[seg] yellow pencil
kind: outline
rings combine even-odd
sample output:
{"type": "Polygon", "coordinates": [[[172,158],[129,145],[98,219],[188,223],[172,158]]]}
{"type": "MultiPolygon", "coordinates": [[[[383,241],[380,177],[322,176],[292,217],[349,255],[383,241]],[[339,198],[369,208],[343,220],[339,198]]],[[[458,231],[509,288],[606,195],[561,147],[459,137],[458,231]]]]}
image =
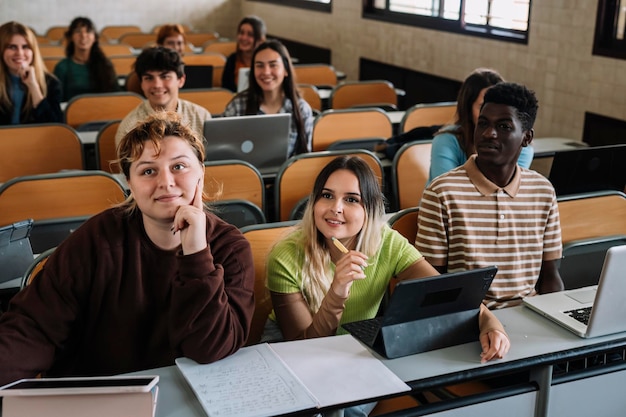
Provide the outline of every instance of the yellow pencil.
{"type": "Polygon", "coordinates": [[[349,252],[349,251],[337,238],[333,237],[332,238],[333,244],[344,254],[349,252]]]}

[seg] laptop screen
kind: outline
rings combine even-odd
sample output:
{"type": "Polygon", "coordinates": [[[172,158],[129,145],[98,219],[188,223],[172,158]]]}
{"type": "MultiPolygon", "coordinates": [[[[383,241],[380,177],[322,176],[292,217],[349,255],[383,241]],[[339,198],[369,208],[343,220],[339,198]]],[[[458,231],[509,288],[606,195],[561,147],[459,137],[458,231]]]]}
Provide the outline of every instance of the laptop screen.
{"type": "Polygon", "coordinates": [[[204,135],[206,139],[206,161],[236,159],[245,161],[255,166],[261,173],[276,172],[282,163],[286,161],[288,154],[289,133],[291,121],[291,114],[287,113],[266,115],[255,115],[215,118],[205,121],[204,128],[204,135]]]}
{"type": "Polygon", "coordinates": [[[34,260],[32,249],[30,243],[29,238],[33,225],[33,220],[29,219],[0,227],[0,282],[4,282],[19,278],[21,278],[28,267],[34,260]]]}
{"type": "Polygon", "coordinates": [[[562,195],[607,190],[613,190],[624,191],[626,183],[626,144],[584,148],[568,151],[564,151],[555,153],[549,176],[557,195],[562,195]]]}
{"type": "Polygon", "coordinates": [[[213,84],[213,66],[207,65],[185,65],[185,83],[181,89],[189,89],[212,88],[213,84]]]}

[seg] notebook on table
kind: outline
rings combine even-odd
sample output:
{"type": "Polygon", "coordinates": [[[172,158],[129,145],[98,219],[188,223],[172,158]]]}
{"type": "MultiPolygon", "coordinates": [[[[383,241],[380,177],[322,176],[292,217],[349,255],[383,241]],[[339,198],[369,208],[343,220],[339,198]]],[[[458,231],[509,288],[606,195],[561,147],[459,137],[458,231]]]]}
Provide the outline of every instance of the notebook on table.
{"type": "Polygon", "coordinates": [[[206,139],[206,161],[232,159],[243,160],[252,164],[263,174],[276,173],[278,169],[287,158],[291,117],[290,113],[281,113],[266,115],[255,115],[215,118],[205,121],[204,126],[204,135],[206,139]]]}
{"type": "Polygon", "coordinates": [[[612,247],[608,249],[604,262],[598,285],[577,289],[545,294],[524,298],[523,303],[528,307],[581,337],[590,338],[626,331],[626,267],[626,245],[612,247]]]}
{"type": "Polygon", "coordinates": [[[584,148],[567,151],[556,152],[552,164],[549,177],[557,195],[561,195],[606,190],[613,190],[624,191],[626,184],[626,144],[584,148]]]}
{"type": "Polygon", "coordinates": [[[195,89],[212,88],[213,84],[213,66],[209,65],[185,65],[185,82],[182,89],[195,89]]]}
{"type": "Polygon", "coordinates": [[[497,272],[496,265],[472,270],[443,274],[438,276],[401,281],[396,286],[383,315],[373,319],[343,324],[342,327],[356,338],[381,355],[390,359],[479,340],[479,330],[478,316],[481,303],[497,272]]]}
{"type": "Polygon", "coordinates": [[[0,226],[0,283],[2,283],[16,279],[21,278],[34,259],[29,237],[33,226],[33,220],[29,219],[4,226],[0,226]]]}

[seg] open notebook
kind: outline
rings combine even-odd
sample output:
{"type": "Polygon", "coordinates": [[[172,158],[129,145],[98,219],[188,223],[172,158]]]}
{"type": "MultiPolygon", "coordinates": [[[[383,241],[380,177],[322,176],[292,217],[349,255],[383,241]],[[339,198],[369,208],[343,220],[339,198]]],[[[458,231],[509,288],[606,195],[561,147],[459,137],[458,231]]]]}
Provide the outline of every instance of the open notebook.
{"type": "Polygon", "coordinates": [[[607,252],[598,285],[573,290],[537,295],[533,297],[525,297],[523,304],[581,337],[588,338],[626,331],[626,245],[610,247],[607,252]]]}

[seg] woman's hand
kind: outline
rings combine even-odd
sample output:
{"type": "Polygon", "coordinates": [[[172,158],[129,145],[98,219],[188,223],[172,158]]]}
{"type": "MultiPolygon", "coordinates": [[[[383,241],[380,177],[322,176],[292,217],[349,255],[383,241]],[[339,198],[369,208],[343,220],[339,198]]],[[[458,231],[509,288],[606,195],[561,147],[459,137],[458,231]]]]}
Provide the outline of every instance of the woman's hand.
{"type": "Polygon", "coordinates": [[[482,349],[481,355],[481,363],[484,363],[494,358],[499,359],[503,358],[510,349],[510,342],[506,334],[498,330],[491,330],[480,335],[480,341],[482,349]]]}
{"type": "Polygon", "coordinates": [[[353,250],[344,254],[337,262],[335,268],[335,272],[331,288],[338,296],[345,298],[349,297],[349,291],[353,281],[366,278],[364,270],[367,266],[367,256],[360,252],[353,250]]]}
{"type": "Polygon", "coordinates": [[[180,237],[183,254],[187,255],[199,252],[207,247],[206,228],[206,216],[204,212],[202,199],[203,185],[201,178],[196,187],[194,198],[190,205],[184,205],[179,207],[174,218],[174,224],[172,228],[173,233],[180,231],[180,237]]]}
{"type": "Polygon", "coordinates": [[[26,65],[22,66],[18,72],[21,80],[27,87],[32,99],[33,107],[36,108],[43,99],[44,97],[42,93],[41,88],[36,78],[35,73],[34,67],[26,65]]]}

